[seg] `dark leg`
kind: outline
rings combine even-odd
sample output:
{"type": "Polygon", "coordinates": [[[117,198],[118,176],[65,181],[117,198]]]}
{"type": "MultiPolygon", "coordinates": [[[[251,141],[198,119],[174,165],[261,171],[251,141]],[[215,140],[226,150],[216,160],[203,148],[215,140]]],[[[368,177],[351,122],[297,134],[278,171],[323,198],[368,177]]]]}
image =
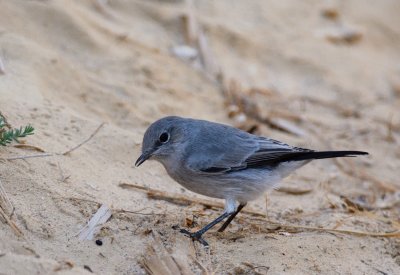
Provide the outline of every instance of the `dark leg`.
{"type": "Polygon", "coordinates": [[[232,221],[241,210],[245,207],[247,203],[241,203],[238,207],[236,211],[232,214],[231,215],[219,229],[218,232],[223,232],[226,228],[232,221]]]}
{"type": "Polygon", "coordinates": [[[189,236],[190,237],[194,240],[198,241],[205,246],[208,246],[208,244],[202,237],[202,235],[214,226],[222,221],[227,217],[232,214],[226,212],[226,213],[223,214],[210,223],[205,226],[201,229],[193,233],[188,231],[189,230],[181,229],[180,232],[182,233],[189,236]]]}

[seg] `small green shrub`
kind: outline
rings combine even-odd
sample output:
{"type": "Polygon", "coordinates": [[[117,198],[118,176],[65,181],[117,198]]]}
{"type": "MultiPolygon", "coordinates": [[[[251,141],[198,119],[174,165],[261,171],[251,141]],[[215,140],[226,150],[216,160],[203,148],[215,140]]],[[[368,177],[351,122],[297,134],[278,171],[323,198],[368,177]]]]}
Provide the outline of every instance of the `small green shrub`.
{"type": "Polygon", "coordinates": [[[24,127],[16,128],[12,129],[12,128],[7,122],[4,116],[0,113],[0,144],[1,146],[5,146],[13,141],[18,142],[18,138],[21,138],[34,134],[34,128],[30,125],[28,125],[24,127]]]}

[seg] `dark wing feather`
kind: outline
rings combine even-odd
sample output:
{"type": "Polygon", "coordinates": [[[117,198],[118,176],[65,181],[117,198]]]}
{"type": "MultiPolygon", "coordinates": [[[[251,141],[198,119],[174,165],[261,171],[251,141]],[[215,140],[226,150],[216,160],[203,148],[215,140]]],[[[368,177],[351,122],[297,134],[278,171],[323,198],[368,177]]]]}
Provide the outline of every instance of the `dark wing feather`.
{"type": "Polygon", "coordinates": [[[315,159],[360,155],[367,153],[356,151],[336,151],[316,152],[312,150],[290,146],[284,143],[271,139],[255,136],[231,127],[219,124],[201,121],[200,126],[197,121],[195,125],[191,128],[192,133],[196,130],[196,134],[186,148],[185,153],[185,164],[189,169],[212,175],[226,173],[251,168],[273,167],[282,162],[293,161],[301,161],[315,159]]]}
{"type": "Polygon", "coordinates": [[[353,157],[357,155],[366,155],[369,153],[358,151],[323,151],[317,152],[310,150],[306,151],[286,151],[267,153],[257,152],[246,160],[247,168],[257,168],[270,166],[274,166],[280,163],[290,161],[303,161],[316,159],[320,159],[342,157],[353,157]]]}
{"type": "Polygon", "coordinates": [[[245,160],[246,166],[248,168],[256,168],[266,166],[273,166],[280,163],[280,162],[287,161],[292,157],[297,156],[310,154],[315,151],[307,149],[297,147],[293,147],[276,141],[281,145],[279,147],[273,148],[268,144],[263,146],[255,152],[245,160]]]}
{"type": "MultiPolygon", "coordinates": [[[[226,127],[224,130],[230,132],[215,141],[215,136],[208,136],[207,130],[203,128],[202,135],[202,139],[206,136],[209,143],[203,143],[203,147],[191,147],[190,150],[193,159],[189,158],[188,162],[191,169],[194,169],[209,174],[218,174],[241,170],[251,167],[257,167],[262,166],[264,162],[268,160],[272,161],[284,154],[304,149],[293,147],[275,140],[259,137],[234,129],[231,133],[226,127]]],[[[195,141],[195,144],[200,144],[195,141]]]]}

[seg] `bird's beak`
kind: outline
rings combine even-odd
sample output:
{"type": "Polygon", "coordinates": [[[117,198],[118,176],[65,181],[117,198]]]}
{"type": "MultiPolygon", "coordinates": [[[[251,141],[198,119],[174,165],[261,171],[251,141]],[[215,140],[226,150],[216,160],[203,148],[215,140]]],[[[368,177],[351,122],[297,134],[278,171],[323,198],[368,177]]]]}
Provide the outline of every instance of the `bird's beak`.
{"type": "Polygon", "coordinates": [[[135,165],[137,167],[139,166],[144,162],[151,157],[152,153],[153,152],[143,152],[140,157],[136,160],[135,165]]]}

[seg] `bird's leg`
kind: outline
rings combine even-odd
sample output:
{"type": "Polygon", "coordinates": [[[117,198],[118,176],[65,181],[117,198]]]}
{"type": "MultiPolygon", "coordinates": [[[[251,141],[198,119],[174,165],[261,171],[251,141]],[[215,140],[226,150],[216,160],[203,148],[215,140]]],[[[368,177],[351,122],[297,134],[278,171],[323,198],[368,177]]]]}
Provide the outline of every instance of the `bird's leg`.
{"type": "Polygon", "coordinates": [[[236,211],[230,215],[228,219],[225,222],[218,230],[218,232],[223,232],[236,216],[246,205],[248,203],[240,203],[236,211]]]}
{"type": "Polygon", "coordinates": [[[195,232],[189,232],[189,231],[185,229],[181,229],[180,232],[192,238],[193,240],[198,241],[205,246],[208,246],[208,244],[202,237],[202,235],[214,226],[222,221],[227,217],[230,215],[232,215],[235,213],[225,212],[223,214],[210,223],[205,226],[201,229],[195,232]]]}

